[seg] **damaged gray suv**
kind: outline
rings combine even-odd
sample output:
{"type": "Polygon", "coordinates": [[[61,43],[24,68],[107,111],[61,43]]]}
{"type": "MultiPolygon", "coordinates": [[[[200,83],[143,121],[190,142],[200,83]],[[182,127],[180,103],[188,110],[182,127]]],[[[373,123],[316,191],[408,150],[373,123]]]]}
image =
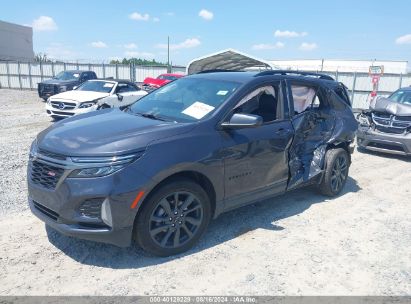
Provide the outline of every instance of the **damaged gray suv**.
{"type": "Polygon", "coordinates": [[[364,110],[358,117],[360,124],[357,135],[357,141],[359,149],[364,149],[374,151],[400,155],[411,155],[411,87],[400,89],[393,93],[387,98],[380,98],[373,101],[368,110],[364,110]]]}
{"type": "Polygon", "coordinates": [[[32,144],[28,167],[28,188],[29,204],[33,213],[48,225],[66,235],[128,247],[134,239],[148,252],[162,257],[184,252],[193,246],[205,231],[211,219],[226,211],[275,196],[303,186],[316,185],[321,193],[330,196],[339,195],[347,181],[353,142],[357,125],[345,87],[327,75],[285,71],[267,71],[259,73],[243,72],[204,72],[179,79],[145,96],[125,110],[110,109],[79,115],[57,123],[40,133],[32,144]]]}

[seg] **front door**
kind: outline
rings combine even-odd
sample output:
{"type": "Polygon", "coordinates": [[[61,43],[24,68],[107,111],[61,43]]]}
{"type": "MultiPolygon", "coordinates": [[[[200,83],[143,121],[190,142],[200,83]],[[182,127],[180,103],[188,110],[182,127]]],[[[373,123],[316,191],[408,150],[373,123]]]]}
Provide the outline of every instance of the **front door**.
{"type": "Polygon", "coordinates": [[[284,118],[285,99],[279,82],[265,85],[252,90],[237,104],[232,113],[241,113],[258,115],[263,118],[263,124],[257,127],[223,131],[221,133],[223,144],[223,149],[225,172],[224,180],[225,186],[226,210],[248,202],[284,191],[288,180],[288,156],[287,149],[291,142],[293,134],[292,124],[290,120],[284,118]]]}

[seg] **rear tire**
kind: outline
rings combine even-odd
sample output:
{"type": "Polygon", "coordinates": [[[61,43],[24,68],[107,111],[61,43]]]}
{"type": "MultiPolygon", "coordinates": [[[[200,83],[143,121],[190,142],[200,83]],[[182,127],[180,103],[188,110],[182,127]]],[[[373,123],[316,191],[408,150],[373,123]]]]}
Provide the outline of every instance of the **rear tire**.
{"type": "Polygon", "coordinates": [[[349,157],[347,151],[341,148],[327,150],[325,157],[325,170],[323,178],[321,182],[318,186],[318,188],[321,194],[332,197],[337,195],[341,192],[344,187],[348,177],[349,167],[349,157]]]}
{"type": "Polygon", "coordinates": [[[146,199],[138,213],[134,229],[134,236],[140,246],[146,251],[157,256],[169,256],[178,254],[186,251],[192,247],[198,241],[205,231],[211,219],[211,206],[209,198],[207,194],[202,187],[190,180],[186,179],[179,179],[163,185],[146,199]]]}

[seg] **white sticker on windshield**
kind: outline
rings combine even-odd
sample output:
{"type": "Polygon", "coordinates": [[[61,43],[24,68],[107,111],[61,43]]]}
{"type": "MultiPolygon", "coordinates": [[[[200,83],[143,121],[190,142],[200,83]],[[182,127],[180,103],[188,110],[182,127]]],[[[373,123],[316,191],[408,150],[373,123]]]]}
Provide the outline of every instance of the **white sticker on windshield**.
{"type": "Polygon", "coordinates": [[[80,74],[76,73],[72,75],[76,78],[80,77],[79,76],[79,75],[80,74]]]}
{"type": "Polygon", "coordinates": [[[202,118],[214,109],[215,108],[211,106],[198,101],[197,101],[183,111],[182,113],[188,115],[197,119],[201,119],[202,118]]]}
{"type": "Polygon", "coordinates": [[[221,90],[217,92],[217,95],[225,96],[228,92],[229,91],[221,90]]]}
{"type": "Polygon", "coordinates": [[[111,88],[115,85],[112,83],[105,83],[103,87],[107,88],[111,88]]]}

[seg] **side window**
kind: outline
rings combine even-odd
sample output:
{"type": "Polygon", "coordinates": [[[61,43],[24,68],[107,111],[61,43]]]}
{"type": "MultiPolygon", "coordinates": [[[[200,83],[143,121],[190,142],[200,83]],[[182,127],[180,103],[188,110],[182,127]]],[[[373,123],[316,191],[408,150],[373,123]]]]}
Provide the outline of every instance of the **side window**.
{"type": "Polygon", "coordinates": [[[319,91],[314,87],[303,85],[292,84],[291,87],[294,109],[295,114],[301,113],[310,109],[317,109],[321,107],[323,103],[322,100],[322,96],[318,93],[319,91]]]}
{"type": "Polygon", "coordinates": [[[279,83],[274,85],[270,85],[264,86],[254,90],[248,94],[238,103],[234,109],[234,113],[240,113],[258,115],[262,117],[264,123],[268,123],[282,118],[282,108],[281,104],[283,101],[280,97],[279,90],[279,83]]]}
{"type": "Polygon", "coordinates": [[[129,84],[125,83],[119,83],[116,90],[116,93],[122,93],[127,92],[136,91],[136,88],[129,84]]]}

